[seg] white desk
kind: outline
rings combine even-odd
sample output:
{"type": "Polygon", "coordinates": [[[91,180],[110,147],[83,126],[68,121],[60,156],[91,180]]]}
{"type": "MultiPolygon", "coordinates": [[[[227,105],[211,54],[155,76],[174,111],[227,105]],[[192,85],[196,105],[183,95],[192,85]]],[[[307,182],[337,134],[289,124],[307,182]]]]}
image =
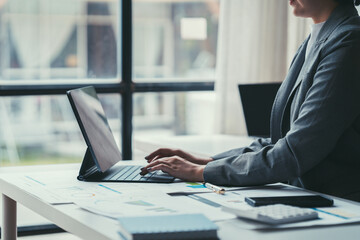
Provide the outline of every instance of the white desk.
{"type": "MultiPolygon", "coordinates": [[[[73,204],[68,204],[52,205],[47,203],[33,195],[25,189],[21,188],[15,184],[10,182],[4,173],[4,169],[0,169],[0,191],[3,197],[3,216],[2,239],[9,240],[16,239],[16,203],[19,203],[41,215],[65,230],[84,239],[104,240],[107,239],[120,239],[118,232],[118,227],[116,221],[83,210],[73,204]]],[[[218,235],[220,239],[243,239],[284,240],[292,239],[296,240],[311,239],[324,239],[328,240],[343,239],[352,240],[359,239],[360,233],[360,224],[356,224],[324,227],[279,230],[267,231],[251,230],[242,228],[241,221],[234,219],[216,222],[219,227],[218,235]]],[[[245,138],[235,138],[233,143],[231,137],[223,136],[218,136],[205,140],[183,137],[182,141],[189,147],[182,145],[175,138],[172,142],[167,141],[169,147],[176,147],[180,148],[208,156],[227,149],[235,147],[240,147],[248,143],[251,140],[245,139],[242,145],[238,141],[245,138]],[[196,147],[195,142],[200,141],[202,147],[196,147]],[[230,141],[229,145],[224,141],[230,141]],[[212,144],[210,147],[206,144],[212,144]]],[[[76,173],[79,168],[79,164],[67,164],[69,165],[34,167],[23,167],[19,168],[22,172],[39,171],[60,171],[64,170],[73,171],[73,174],[67,174],[64,178],[76,180],[76,173]]],[[[143,145],[157,148],[161,146],[161,142],[157,142],[158,145],[143,145]]],[[[13,172],[17,172],[17,168],[8,168],[13,172]]]]}
{"type": "MultiPolygon", "coordinates": [[[[0,174],[0,190],[3,195],[3,227],[2,229],[3,239],[9,240],[16,239],[16,203],[18,202],[46,218],[55,224],[67,231],[84,239],[92,239],[96,240],[109,239],[120,239],[118,233],[118,227],[116,221],[83,210],[73,204],[69,204],[51,205],[33,195],[25,189],[22,189],[15,184],[11,183],[6,175],[0,174]]],[[[269,231],[263,231],[242,229],[240,220],[231,220],[221,221],[216,223],[220,228],[218,235],[220,239],[234,239],[234,236],[241,236],[242,239],[262,239],[266,240],[293,239],[324,239],[328,240],[337,239],[359,239],[360,233],[360,224],[356,224],[339,226],[310,228],[269,231]]],[[[70,165],[59,167],[52,166],[46,167],[50,171],[65,169],[69,170],[73,169],[74,175],[68,174],[62,177],[75,180],[78,165],[70,165]]],[[[29,167],[30,171],[34,169],[29,167]]]]}

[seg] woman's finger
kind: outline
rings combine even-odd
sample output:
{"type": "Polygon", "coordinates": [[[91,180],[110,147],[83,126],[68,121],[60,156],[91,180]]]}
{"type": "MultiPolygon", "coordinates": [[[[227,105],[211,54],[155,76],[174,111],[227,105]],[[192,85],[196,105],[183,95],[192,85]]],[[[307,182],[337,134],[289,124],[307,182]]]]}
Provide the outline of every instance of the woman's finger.
{"type": "Polygon", "coordinates": [[[151,170],[151,172],[154,171],[160,170],[167,173],[171,175],[173,175],[173,171],[170,165],[169,165],[162,163],[160,164],[159,164],[151,168],[150,172],[151,170]]]}
{"type": "Polygon", "coordinates": [[[172,149],[166,148],[161,148],[151,153],[147,156],[144,158],[150,162],[156,159],[156,158],[167,157],[174,155],[174,151],[172,149]]]}
{"type": "Polygon", "coordinates": [[[146,166],[143,168],[141,168],[141,173],[140,173],[141,175],[145,175],[149,172],[153,170],[153,166],[154,167],[157,165],[162,164],[166,165],[170,165],[170,163],[168,163],[168,158],[160,158],[162,159],[158,159],[151,162],[146,166]]]}

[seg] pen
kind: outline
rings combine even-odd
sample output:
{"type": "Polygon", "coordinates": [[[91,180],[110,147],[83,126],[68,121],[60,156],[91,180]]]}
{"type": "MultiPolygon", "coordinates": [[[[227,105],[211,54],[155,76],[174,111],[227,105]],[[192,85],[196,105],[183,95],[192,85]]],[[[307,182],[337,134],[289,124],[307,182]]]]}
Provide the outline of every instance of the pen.
{"type": "Polygon", "coordinates": [[[204,186],[209,189],[218,194],[225,194],[225,189],[215,185],[208,183],[203,183],[204,186]]]}

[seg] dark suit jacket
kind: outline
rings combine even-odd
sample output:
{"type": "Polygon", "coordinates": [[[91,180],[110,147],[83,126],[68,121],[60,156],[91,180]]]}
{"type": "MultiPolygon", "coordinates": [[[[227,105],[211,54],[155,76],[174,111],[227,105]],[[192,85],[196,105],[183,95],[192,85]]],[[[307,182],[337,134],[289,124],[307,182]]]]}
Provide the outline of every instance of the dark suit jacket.
{"type": "Polygon", "coordinates": [[[288,75],[280,87],[273,105],[270,124],[271,132],[271,139],[258,139],[248,147],[231,150],[213,157],[214,160],[205,167],[204,176],[205,181],[221,185],[228,185],[245,186],[287,181],[292,184],[313,190],[360,201],[360,19],[356,10],[352,5],[340,6],[336,8],[323,26],[311,51],[305,61],[305,52],[308,39],[300,47],[291,64],[288,75]]]}

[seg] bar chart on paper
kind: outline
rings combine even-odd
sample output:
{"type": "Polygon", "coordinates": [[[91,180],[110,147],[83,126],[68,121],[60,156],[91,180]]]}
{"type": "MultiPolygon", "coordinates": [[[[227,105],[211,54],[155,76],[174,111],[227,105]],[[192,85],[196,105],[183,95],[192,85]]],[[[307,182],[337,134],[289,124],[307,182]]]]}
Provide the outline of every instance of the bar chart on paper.
{"type": "Polygon", "coordinates": [[[89,211],[102,215],[113,218],[118,218],[124,216],[138,216],[160,214],[182,213],[186,213],[190,212],[183,204],[172,197],[164,193],[152,191],[150,196],[149,192],[139,191],[134,191],[127,193],[122,193],[120,197],[101,199],[90,200],[80,201],[80,200],[75,202],[78,206],[89,211]]]}

